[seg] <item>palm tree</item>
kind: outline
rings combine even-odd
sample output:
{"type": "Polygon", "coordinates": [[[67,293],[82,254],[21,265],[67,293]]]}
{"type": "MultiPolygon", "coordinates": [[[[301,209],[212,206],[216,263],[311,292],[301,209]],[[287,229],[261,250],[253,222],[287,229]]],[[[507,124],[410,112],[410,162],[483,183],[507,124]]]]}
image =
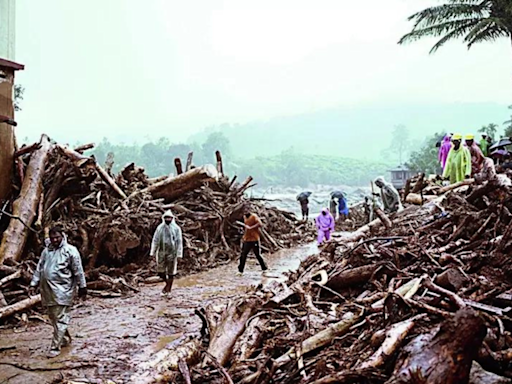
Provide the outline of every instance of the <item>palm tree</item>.
{"type": "Polygon", "coordinates": [[[409,20],[415,22],[412,31],[401,38],[399,44],[415,41],[425,37],[442,37],[434,46],[429,53],[433,53],[450,40],[462,38],[469,48],[476,43],[492,41],[502,37],[512,38],[512,0],[448,0],[446,4],[427,8],[410,16],[409,20]]]}

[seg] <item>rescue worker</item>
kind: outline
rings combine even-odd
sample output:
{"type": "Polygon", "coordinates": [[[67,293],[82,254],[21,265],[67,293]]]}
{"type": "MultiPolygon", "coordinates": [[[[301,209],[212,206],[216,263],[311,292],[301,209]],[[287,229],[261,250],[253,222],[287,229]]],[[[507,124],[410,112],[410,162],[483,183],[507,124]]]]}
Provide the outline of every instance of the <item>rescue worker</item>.
{"type": "Polygon", "coordinates": [[[371,197],[367,196],[365,196],[364,201],[364,210],[367,223],[371,222],[373,219],[374,214],[373,211],[373,201],[371,197]]]}
{"type": "Polygon", "coordinates": [[[394,186],[390,183],[385,181],[384,177],[378,177],[375,181],[375,185],[381,189],[380,195],[385,213],[391,213],[403,210],[403,207],[400,200],[400,196],[398,192],[394,186]]]}
{"type": "Polygon", "coordinates": [[[61,227],[55,226],[49,230],[49,241],[42,253],[30,284],[29,295],[34,296],[39,284],[42,305],[46,308],[53,330],[53,336],[50,349],[47,355],[50,358],[58,356],[62,347],[71,344],[71,336],[68,329],[70,318],[69,314],[74,298],[76,288],[78,285],[78,296],[85,300],[87,293],[86,282],[80,254],[76,247],[69,244],[61,227]]]}
{"type": "Polygon", "coordinates": [[[150,253],[151,257],[156,256],[157,268],[157,274],[166,282],[160,295],[167,297],[171,293],[174,278],[177,273],[177,268],[178,258],[183,258],[183,244],[182,231],[176,221],[172,211],[168,210],[162,215],[162,222],[157,228],[153,236],[150,253]]]}
{"type": "Polygon", "coordinates": [[[325,242],[329,241],[331,236],[331,232],[335,230],[335,219],[326,207],[321,212],[316,219],[316,225],[318,232],[318,239],[317,237],[318,246],[320,246],[325,242]]]}
{"type": "Polygon", "coordinates": [[[339,221],[345,221],[347,218],[349,214],[349,210],[347,201],[345,197],[340,197],[342,198],[338,198],[338,205],[339,221]]]}
{"type": "Polygon", "coordinates": [[[451,136],[450,134],[446,134],[443,139],[440,147],[438,155],[438,159],[440,163],[443,170],[444,170],[449,152],[452,146],[451,140],[451,136]]]}
{"type": "Polygon", "coordinates": [[[443,172],[443,177],[451,182],[451,184],[463,181],[465,178],[469,178],[471,174],[471,155],[467,147],[461,145],[462,135],[460,134],[455,134],[452,138],[453,146],[448,155],[446,166],[443,172]]]}
{"type": "Polygon", "coordinates": [[[337,203],[334,196],[333,198],[331,195],[331,199],[329,205],[329,210],[333,218],[336,219],[337,213],[337,203]]]}
{"type": "Polygon", "coordinates": [[[268,268],[264,260],[261,255],[260,239],[261,235],[260,233],[262,225],[260,218],[256,214],[246,211],[244,215],[244,235],[242,241],[243,241],[241,255],[237,275],[242,276],[244,271],[246,260],[248,255],[252,250],[259,263],[264,276],[268,268]]]}
{"type": "Polygon", "coordinates": [[[484,156],[481,150],[474,140],[474,135],[470,134],[465,136],[465,145],[468,149],[471,155],[471,173],[473,177],[476,174],[481,172],[484,160],[484,156]]]}
{"type": "Polygon", "coordinates": [[[488,135],[484,134],[482,134],[482,138],[480,141],[480,148],[484,157],[486,157],[489,155],[488,151],[490,144],[489,145],[488,135]]]}

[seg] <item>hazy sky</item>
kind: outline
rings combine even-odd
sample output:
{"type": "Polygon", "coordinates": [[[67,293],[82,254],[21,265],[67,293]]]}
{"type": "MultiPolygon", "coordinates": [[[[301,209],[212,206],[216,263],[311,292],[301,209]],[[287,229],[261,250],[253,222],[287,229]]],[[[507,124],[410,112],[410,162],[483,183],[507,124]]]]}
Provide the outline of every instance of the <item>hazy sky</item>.
{"type": "Polygon", "coordinates": [[[349,1],[344,0],[100,0],[17,0],[16,60],[26,65],[26,70],[18,74],[18,82],[27,87],[22,111],[18,115],[18,137],[36,138],[43,131],[60,140],[83,141],[123,135],[127,138],[168,136],[173,140],[182,140],[206,126],[227,122],[242,123],[334,107],[376,103],[427,102],[511,102],[510,85],[512,51],[508,41],[477,46],[470,51],[461,43],[452,43],[434,55],[428,55],[432,40],[400,47],[395,43],[411,28],[406,16],[438,1],[382,0],[349,1]]]}

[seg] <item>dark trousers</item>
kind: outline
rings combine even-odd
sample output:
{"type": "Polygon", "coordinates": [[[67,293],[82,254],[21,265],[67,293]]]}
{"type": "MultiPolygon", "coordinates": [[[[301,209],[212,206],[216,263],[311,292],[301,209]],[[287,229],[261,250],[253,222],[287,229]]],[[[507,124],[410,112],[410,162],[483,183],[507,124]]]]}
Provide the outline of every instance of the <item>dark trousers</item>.
{"type": "Polygon", "coordinates": [[[260,245],[258,241],[253,242],[243,242],[241,255],[240,259],[240,263],[238,268],[241,273],[243,272],[248,254],[252,250],[258,261],[263,271],[267,270],[267,267],[261,255],[260,249],[260,245]]]}

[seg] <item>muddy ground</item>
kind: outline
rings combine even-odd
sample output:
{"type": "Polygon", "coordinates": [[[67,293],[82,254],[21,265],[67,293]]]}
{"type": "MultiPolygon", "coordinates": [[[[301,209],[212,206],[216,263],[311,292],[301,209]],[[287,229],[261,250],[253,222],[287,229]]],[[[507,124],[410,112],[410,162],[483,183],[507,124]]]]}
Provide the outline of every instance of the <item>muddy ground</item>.
{"type": "Polygon", "coordinates": [[[138,364],[184,333],[196,331],[200,328],[200,320],[193,314],[194,310],[211,302],[238,296],[244,290],[267,279],[284,279],[283,273],[297,268],[301,260],[317,251],[316,244],[282,251],[266,257],[272,274],[269,278],[263,278],[254,257],[250,257],[243,277],[236,277],[237,264],[233,263],[208,271],[175,280],[172,297],[165,299],[160,296],[162,284],[140,287],[140,292],[125,297],[108,299],[90,297],[84,302],[77,303],[72,312],[71,333],[74,337],[72,345],[63,349],[61,356],[50,360],[45,357],[50,342],[52,331],[50,325],[41,321],[30,321],[23,327],[0,329],[0,383],[47,383],[63,378],[80,382],[102,383],[109,379],[118,384],[128,383],[138,364]],[[73,369],[60,369],[65,365],[97,365],[73,369]],[[15,363],[24,367],[16,367],[4,363],[15,363]]]}

